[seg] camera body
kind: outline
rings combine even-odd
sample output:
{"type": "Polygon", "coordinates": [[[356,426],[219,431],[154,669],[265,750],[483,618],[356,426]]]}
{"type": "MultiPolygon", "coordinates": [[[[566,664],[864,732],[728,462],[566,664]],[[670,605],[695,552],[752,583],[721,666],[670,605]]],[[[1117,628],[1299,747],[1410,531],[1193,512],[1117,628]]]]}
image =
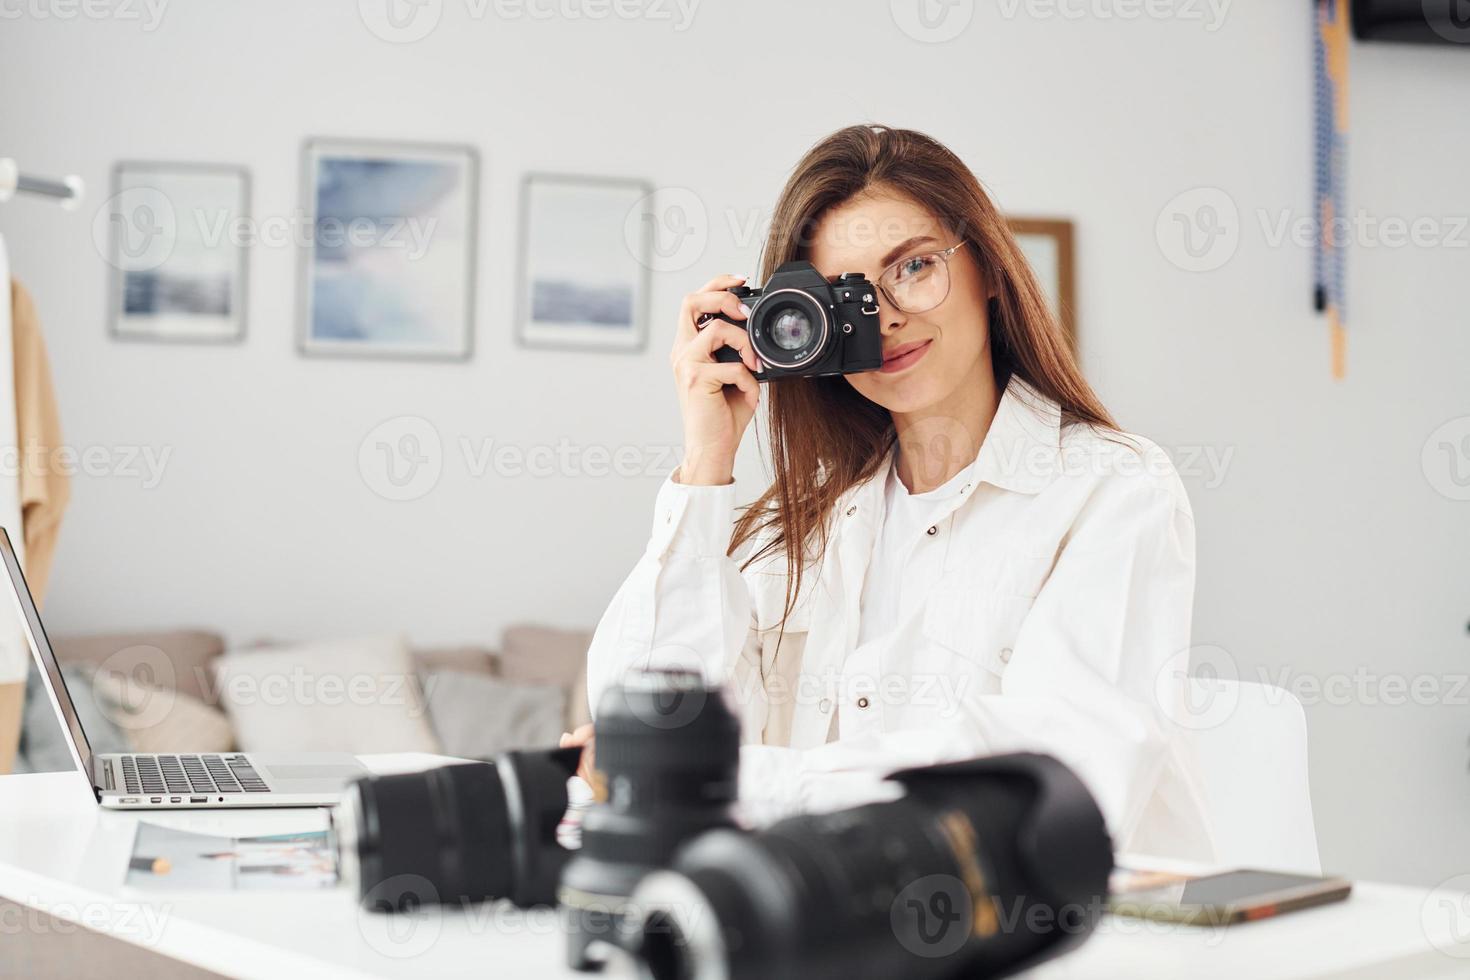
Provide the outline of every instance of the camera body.
{"type": "MultiPolygon", "coordinates": [[[[716,313],[702,322],[722,319],[745,329],[764,368],[755,372],[758,380],[847,374],[875,370],[882,366],[882,342],[876,286],[859,273],[843,273],[835,283],[827,281],[816,268],[806,261],[793,261],[781,265],[762,288],[738,286],[728,290],[752,309],[744,323],[716,313]]],[[[716,361],[739,362],[739,353],[726,345],[715,352],[716,361]]]]}

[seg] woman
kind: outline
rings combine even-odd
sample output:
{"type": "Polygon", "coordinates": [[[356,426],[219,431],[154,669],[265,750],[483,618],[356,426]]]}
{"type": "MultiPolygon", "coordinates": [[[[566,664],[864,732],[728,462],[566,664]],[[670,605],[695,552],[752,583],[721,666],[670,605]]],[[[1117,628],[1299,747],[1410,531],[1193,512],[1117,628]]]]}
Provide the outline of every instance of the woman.
{"type": "MultiPolygon", "coordinates": [[[[774,483],[737,517],[732,471],[737,448],[759,404],[758,362],[740,325],[705,318],[718,312],[740,321],[750,312],[727,290],[745,278],[722,275],[684,298],[671,359],[683,417],[686,454],[658,495],[652,540],[602,619],[589,652],[590,703],[630,668],[693,665],[728,685],[743,721],[742,798],[786,809],[829,808],[872,795],[878,776],[895,768],[1016,750],[1046,751],[1069,763],[1094,790],[1120,849],[1208,858],[1211,844],[1188,755],[1167,723],[1183,685],[1169,668],[1189,646],[1194,556],[1192,514],[1174,468],[1157,446],[1120,432],[1087,383],[1002,217],[964,164],[942,145],[917,132],[857,125],[832,134],[802,158],[779,199],[764,249],[764,276],[788,260],[806,259],[828,278],[859,271],[878,286],[884,361],[881,370],[844,376],[776,381],[765,386],[774,483]],[[722,345],[739,351],[740,363],[715,360],[722,345]]],[[[564,737],[564,744],[589,744],[590,728],[564,737]]]]}

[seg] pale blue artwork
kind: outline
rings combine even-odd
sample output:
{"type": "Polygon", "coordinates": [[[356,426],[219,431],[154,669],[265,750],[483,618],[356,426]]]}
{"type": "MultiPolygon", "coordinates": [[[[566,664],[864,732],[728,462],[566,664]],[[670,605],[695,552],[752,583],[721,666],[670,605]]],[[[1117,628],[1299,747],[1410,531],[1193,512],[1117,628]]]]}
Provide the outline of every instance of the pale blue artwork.
{"type": "Polygon", "coordinates": [[[522,240],[519,337],[527,345],[605,349],[635,349],[643,345],[648,261],[640,216],[646,208],[651,188],[644,182],[537,174],[525,179],[522,196],[522,240]]]}
{"type": "Polygon", "coordinates": [[[317,144],[309,155],[311,179],[310,256],[305,276],[307,299],[303,345],[308,352],[466,358],[470,352],[474,240],[475,160],[468,150],[401,147],[375,152],[317,144]]]}

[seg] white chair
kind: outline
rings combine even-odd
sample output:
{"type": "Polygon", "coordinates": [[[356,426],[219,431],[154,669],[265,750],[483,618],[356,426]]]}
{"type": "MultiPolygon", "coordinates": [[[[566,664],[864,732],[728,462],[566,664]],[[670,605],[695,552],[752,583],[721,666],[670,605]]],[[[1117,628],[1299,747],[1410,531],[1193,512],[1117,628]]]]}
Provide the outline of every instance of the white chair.
{"type": "Polygon", "coordinates": [[[1289,691],[1266,684],[1190,676],[1188,693],[1193,706],[1209,705],[1210,724],[1193,726],[1189,738],[1195,753],[1216,843],[1217,859],[1223,867],[1246,867],[1319,874],[1321,869],[1308,782],[1308,741],[1305,714],[1300,701],[1289,691]]]}

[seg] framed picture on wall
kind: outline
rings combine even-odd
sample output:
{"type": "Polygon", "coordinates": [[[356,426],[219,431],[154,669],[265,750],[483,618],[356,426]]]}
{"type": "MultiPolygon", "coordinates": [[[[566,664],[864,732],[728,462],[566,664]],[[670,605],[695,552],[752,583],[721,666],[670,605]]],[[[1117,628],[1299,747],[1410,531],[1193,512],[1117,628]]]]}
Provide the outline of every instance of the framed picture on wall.
{"type": "Polygon", "coordinates": [[[314,139],[303,145],[302,209],[309,234],[300,255],[298,341],[304,354],[466,360],[472,352],[479,155],[469,146],[314,139]]]}
{"type": "Polygon", "coordinates": [[[111,196],[94,223],[94,235],[107,256],[111,279],[109,294],[111,336],[125,340],[204,342],[237,342],[245,336],[248,237],[243,233],[249,214],[249,176],[245,168],[226,165],[124,161],[113,167],[111,196]]]}
{"type": "Polygon", "coordinates": [[[651,223],[640,213],[647,210],[653,186],[640,180],[529,173],[521,183],[520,263],[517,302],[517,339],[524,346],[630,351],[641,349],[647,340],[647,300],[649,285],[651,223]]]}
{"type": "Polygon", "coordinates": [[[1007,219],[1010,229],[1017,240],[1028,262],[1040,281],[1052,310],[1075,348],[1077,337],[1073,222],[1067,220],[1015,217],[1007,219]]]}

